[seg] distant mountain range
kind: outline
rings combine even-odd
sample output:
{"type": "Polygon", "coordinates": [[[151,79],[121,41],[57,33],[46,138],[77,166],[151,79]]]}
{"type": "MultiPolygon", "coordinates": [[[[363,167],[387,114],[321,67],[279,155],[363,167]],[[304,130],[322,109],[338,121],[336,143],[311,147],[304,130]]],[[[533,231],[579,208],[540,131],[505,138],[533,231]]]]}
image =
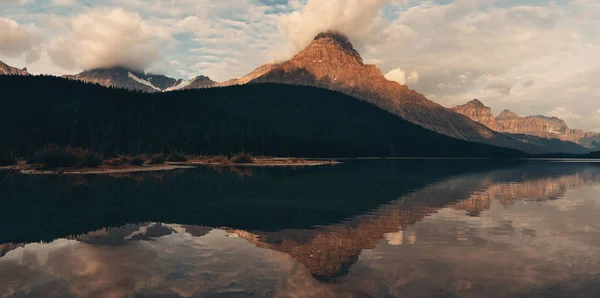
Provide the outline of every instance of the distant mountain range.
{"type": "MultiPolygon", "coordinates": [[[[153,93],[158,92],[261,83],[273,83],[312,86],[340,92],[373,104],[398,116],[428,129],[457,139],[517,149],[531,153],[551,153],[560,152],[577,154],[588,153],[596,146],[594,136],[578,130],[572,130],[559,138],[556,133],[535,133],[538,129],[527,130],[517,129],[518,125],[508,128],[508,121],[497,119],[483,108],[467,105],[449,109],[429,100],[423,95],[399,83],[387,80],[376,66],[364,64],[362,58],[345,36],[331,32],[325,32],[317,35],[309,45],[289,60],[281,63],[263,65],[243,77],[223,82],[216,82],[205,76],[199,76],[189,81],[145,73],[120,67],[90,70],[74,75],[63,76],[64,78],[99,84],[103,86],[153,93]],[[500,123],[507,125],[506,130],[500,123]],[[479,116],[480,111],[486,115],[479,116]]],[[[562,132],[565,128],[556,128],[562,132]]]]}
{"type": "Polygon", "coordinates": [[[8,65],[0,61],[0,75],[29,75],[28,71],[27,73],[27,68],[19,69],[8,65]]]}
{"type": "Polygon", "coordinates": [[[481,101],[475,99],[465,104],[454,107],[453,110],[470,118],[482,124],[495,131],[513,134],[518,134],[534,136],[550,139],[556,139],[573,142],[594,150],[600,150],[600,133],[588,132],[578,129],[573,129],[569,128],[565,121],[556,117],[548,117],[540,115],[522,117],[513,112],[506,110],[502,111],[497,117],[494,117],[491,108],[484,105],[481,101]]]}
{"type": "Polygon", "coordinates": [[[205,76],[200,76],[188,81],[181,79],[175,79],[162,75],[146,74],[141,72],[120,67],[115,68],[97,69],[86,71],[76,75],[70,75],[62,76],[65,78],[78,80],[89,83],[93,83],[108,87],[112,87],[145,92],[157,92],[183,90],[212,87],[217,83],[205,76]]]}

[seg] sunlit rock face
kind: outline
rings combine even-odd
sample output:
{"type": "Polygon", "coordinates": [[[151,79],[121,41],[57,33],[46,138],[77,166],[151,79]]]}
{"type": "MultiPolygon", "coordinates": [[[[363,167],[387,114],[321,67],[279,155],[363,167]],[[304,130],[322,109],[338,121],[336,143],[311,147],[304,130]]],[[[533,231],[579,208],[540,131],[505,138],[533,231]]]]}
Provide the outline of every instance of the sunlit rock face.
{"type": "Polygon", "coordinates": [[[600,134],[591,132],[586,132],[582,130],[569,128],[564,120],[554,117],[548,117],[539,115],[523,117],[511,111],[507,110],[503,111],[495,118],[491,109],[476,99],[462,105],[451,108],[456,112],[466,116],[475,121],[480,123],[493,130],[499,132],[514,134],[521,134],[539,137],[549,139],[557,139],[576,143],[592,149],[600,149],[596,147],[600,141],[600,134]]]}
{"type": "Polygon", "coordinates": [[[478,216],[484,211],[490,209],[493,201],[497,200],[501,205],[508,206],[519,200],[526,200],[537,201],[558,199],[564,196],[569,189],[582,187],[586,183],[586,179],[582,176],[578,175],[566,175],[561,177],[553,178],[534,179],[524,182],[494,183],[482,190],[474,192],[466,199],[456,203],[455,209],[467,211],[470,216],[478,216]]]}
{"type": "Polygon", "coordinates": [[[0,75],[29,75],[26,68],[22,69],[19,69],[8,65],[0,61],[0,75]]]}
{"type": "Polygon", "coordinates": [[[600,134],[591,132],[586,132],[580,129],[573,129],[569,128],[565,121],[556,117],[548,117],[539,115],[523,117],[519,116],[505,109],[496,119],[503,132],[524,134],[538,136],[548,138],[554,138],[577,143],[590,148],[596,148],[595,142],[600,142],[600,134]]]}
{"type": "Polygon", "coordinates": [[[353,47],[347,37],[333,32],[319,33],[308,46],[289,60],[281,63],[263,65],[244,77],[226,82],[221,85],[228,85],[252,83],[281,83],[313,86],[341,92],[374,104],[407,120],[434,131],[460,139],[522,149],[520,142],[490,129],[466,117],[429,100],[415,90],[411,90],[406,86],[386,79],[375,65],[364,64],[360,55],[353,47]]]}
{"type": "Polygon", "coordinates": [[[475,99],[465,104],[452,108],[456,112],[466,116],[473,120],[482,124],[493,130],[498,131],[502,131],[501,127],[497,122],[492,112],[491,108],[484,105],[481,101],[475,99]]]}

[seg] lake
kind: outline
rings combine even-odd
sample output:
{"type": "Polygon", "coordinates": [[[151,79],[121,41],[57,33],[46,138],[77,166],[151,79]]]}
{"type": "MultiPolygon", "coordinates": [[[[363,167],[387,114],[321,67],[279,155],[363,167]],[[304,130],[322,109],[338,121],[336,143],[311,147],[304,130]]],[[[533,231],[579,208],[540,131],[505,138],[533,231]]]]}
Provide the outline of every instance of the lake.
{"type": "Polygon", "coordinates": [[[337,166],[294,168],[201,168],[168,172],[88,176],[31,176],[0,172],[0,297],[361,297],[600,297],[600,163],[593,162],[514,160],[348,160],[337,166]]]}

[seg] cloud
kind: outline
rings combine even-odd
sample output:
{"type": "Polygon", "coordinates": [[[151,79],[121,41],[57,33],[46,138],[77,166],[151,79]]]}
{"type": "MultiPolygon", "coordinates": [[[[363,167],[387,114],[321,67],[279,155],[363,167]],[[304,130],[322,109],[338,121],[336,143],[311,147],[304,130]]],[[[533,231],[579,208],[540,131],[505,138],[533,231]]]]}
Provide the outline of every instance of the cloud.
{"type": "Polygon", "coordinates": [[[409,84],[413,84],[418,83],[419,79],[419,73],[415,71],[414,71],[410,73],[407,78],[407,83],[409,84]]]}
{"type": "Polygon", "coordinates": [[[52,4],[60,6],[73,6],[77,4],[77,0],[51,0],[52,4]]]}
{"type": "Polygon", "coordinates": [[[417,83],[419,80],[419,73],[415,71],[408,73],[400,68],[396,68],[388,72],[385,76],[388,80],[394,81],[397,82],[402,85],[413,84],[417,83]]]}
{"type": "Polygon", "coordinates": [[[558,107],[554,109],[545,113],[545,115],[551,117],[556,117],[565,120],[580,119],[582,116],[579,114],[574,112],[568,108],[562,107],[558,107]]]}
{"type": "Polygon", "coordinates": [[[391,1],[389,0],[332,0],[328,1],[312,0],[308,0],[306,4],[302,9],[281,17],[279,21],[279,28],[283,35],[289,38],[293,51],[296,51],[306,46],[314,36],[323,31],[336,31],[348,36],[355,46],[361,46],[373,37],[375,32],[381,29],[382,21],[380,14],[383,7],[391,1]]]}
{"type": "Polygon", "coordinates": [[[512,87],[511,85],[501,84],[491,84],[487,86],[486,85],[486,90],[489,91],[497,93],[503,96],[509,96],[512,89],[512,87]]]}
{"type": "Polygon", "coordinates": [[[5,55],[9,57],[17,57],[23,55],[25,55],[27,61],[32,62],[39,58],[40,46],[43,40],[40,32],[35,25],[29,25],[23,26],[10,19],[0,17],[0,55],[5,55]]]}
{"type": "Polygon", "coordinates": [[[533,79],[528,81],[527,81],[523,83],[522,82],[522,86],[525,88],[529,88],[530,87],[534,84],[534,80],[533,79]]]}
{"type": "Polygon", "coordinates": [[[71,22],[71,31],[68,35],[55,38],[49,45],[48,53],[52,61],[61,68],[72,69],[80,68],[87,69],[118,66],[122,66],[140,70],[147,68],[160,59],[158,46],[147,23],[136,13],[127,12],[123,9],[98,9],[74,17],[71,22]]]}
{"type": "Polygon", "coordinates": [[[405,85],[406,83],[406,71],[403,70],[399,68],[397,68],[392,70],[385,75],[385,79],[386,78],[389,80],[397,82],[402,85],[405,85]]]}

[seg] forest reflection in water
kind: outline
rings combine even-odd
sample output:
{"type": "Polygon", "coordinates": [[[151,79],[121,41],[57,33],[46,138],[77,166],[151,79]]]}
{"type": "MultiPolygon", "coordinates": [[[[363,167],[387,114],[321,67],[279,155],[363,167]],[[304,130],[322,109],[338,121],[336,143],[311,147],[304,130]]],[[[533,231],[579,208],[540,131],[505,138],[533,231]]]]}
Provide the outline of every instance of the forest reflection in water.
{"type": "Polygon", "coordinates": [[[596,297],[600,288],[600,223],[596,220],[600,205],[600,164],[551,162],[429,161],[397,160],[393,161],[350,161],[338,167],[306,169],[259,169],[239,175],[234,171],[206,169],[149,175],[118,177],[53,177],[39,178],[3,176],[1,182],[7,199],[25,198],[31,201],[8,204],[0,249],[0,295],[99,297],[158,296],[290,297],[383,296],[410,297],[435,296],[473,296],[502,297],[523,295],[536,297],[561,296],[596,297]],[[52,220],[57,214],[68,218],[52,220]]]}

